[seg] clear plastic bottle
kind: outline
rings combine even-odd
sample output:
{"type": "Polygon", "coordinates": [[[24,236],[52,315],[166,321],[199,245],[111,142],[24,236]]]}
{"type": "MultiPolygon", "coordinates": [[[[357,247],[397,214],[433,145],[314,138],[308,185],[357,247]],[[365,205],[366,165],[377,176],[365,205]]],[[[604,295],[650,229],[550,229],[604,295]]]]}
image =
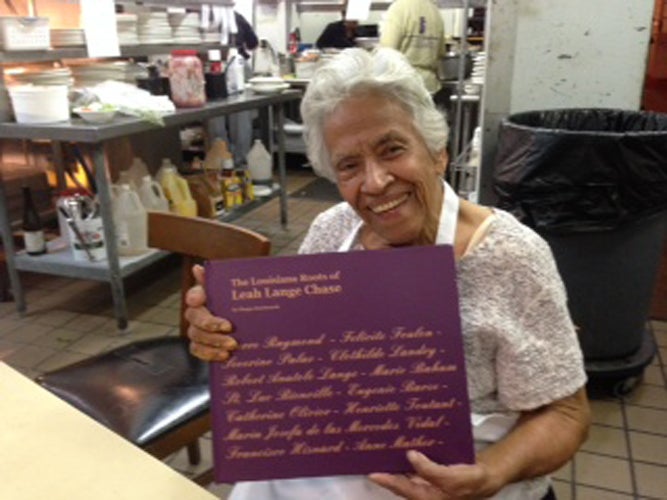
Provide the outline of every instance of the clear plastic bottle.
{"type": "Polygon", "coordinates": [[[202,63],[195,50],[173,50],[169,62],[169,78],[171,93],[171,98],[177,108],[184,108],[201,107],[206,103],[205,86],[205,81],[202,63]]]}
{"type": "Polygon", "coordinates": [[[243,92],[245,88],[245,60],[243,56],[239,54],[236,47],[230,47],[228,50],[227,64],[226,69],[226,79],[228,96],[243,92]]]}
{"type": "Polygon", "coordinates": [[[139,198],[138,194],[127,184],[120,184],[115,197],[113,205],[113,217],[116,228],[116,235],[119,255],[124,256],[137,255],[148,251],[147,238],[147,213],[139,198]]]}

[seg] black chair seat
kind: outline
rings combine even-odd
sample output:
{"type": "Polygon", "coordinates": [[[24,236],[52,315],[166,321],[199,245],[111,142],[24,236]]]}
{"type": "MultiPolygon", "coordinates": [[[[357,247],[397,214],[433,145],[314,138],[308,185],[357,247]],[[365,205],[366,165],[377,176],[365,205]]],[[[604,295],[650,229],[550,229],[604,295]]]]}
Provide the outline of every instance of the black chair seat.
{"type": "Polygon", "coordinates": [[[189,354],[187,341],[181,338],[169,337],[135,342],[54,371],[37,378],[39,384],[91,417],[139,446],[146,446],[153,439],[199,416],[208,412],[210,400],[208,381],[209,368],[206,363],[189,354]]]}

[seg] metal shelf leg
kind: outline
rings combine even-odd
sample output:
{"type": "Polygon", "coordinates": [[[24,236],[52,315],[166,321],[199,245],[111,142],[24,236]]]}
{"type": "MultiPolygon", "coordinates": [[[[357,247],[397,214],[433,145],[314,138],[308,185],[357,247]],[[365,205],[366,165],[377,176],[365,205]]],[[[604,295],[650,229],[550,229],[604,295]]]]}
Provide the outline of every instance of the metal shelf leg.
{"type": "MultiPolygon", "coordinates": [[[[113,220],[110,190],[101,188],[98,193],[102,218],[108,265],[109,278],[114,308],[114,313],[119,330],[125,330],[128,325],[128,315],[122,275],[120,270],[119,257],[116,242],[116,233],[113,220]]],[[[107,186],[106,178],[107,174],[102,143],[94,144],[92,154],[97,186],[107,186]]]]}

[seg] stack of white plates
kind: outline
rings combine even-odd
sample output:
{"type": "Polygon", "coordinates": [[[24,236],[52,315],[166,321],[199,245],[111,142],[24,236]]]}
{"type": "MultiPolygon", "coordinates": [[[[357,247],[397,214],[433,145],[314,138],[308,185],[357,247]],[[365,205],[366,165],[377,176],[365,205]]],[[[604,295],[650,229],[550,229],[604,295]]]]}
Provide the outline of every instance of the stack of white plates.
{"type": "Polygon", "coordinates": [[[48,86],[53,85],[68,86],[72,86],[74,82],[72,73],[69,68],[41,68],[38,67],[34,68],[14,68],[5,70],[5,78],[8,85],[31,85],[48,86]]]}
{"type": "Polygon", "coordinates": [[[74,77],[76,87],[91,87],[108,80],[122,81],[127,83],[136,84],[136,77],[147,77],[147,70],[136,64],[123,61],[115,62],[88,62],[71,66],[72,73],[74,77]]]}
{"type": "Polygon", "coordinates": [[[137,31],[140,44],[168,44],[173,43],[172,29],[169,23],[166,11],[157,12],[139,13],[137,20],[137,31]]]}
{"type": "Polygon", "coordinates": [[[471,83],[480,85],[484,84],[485,77],[486,57],[486,52],[479,52],[473,55],[473,65],[470,79],[471,83]]]}
{"type": "Polygon", "coordinates": [[[130,13],[121,13],[116,14],[117,30],[120,46],[134,46],[139,45],[139,39],[137,31],[137,15],[130,13]]]}
{"type": "Polygon", "coordinates": [[[50,35],[51,45],[54,47],[76,47],[85,45],[85,41],[84,30],[80,29],[50,29],[50,35]]]}
{"type": "Polygon", "coordinates": [[[216,31],[206,31],[201,34],[201,41],[204,43],[220,43],[221,37],[221,36],[220,32],[216,31]]]}
{"type": "Polygon", "coordinates": [[[200,24],[199,13],[195,12],[190,13],[168,13],[168,20],[172,30],[172,35],[174,43],[187,44],[196,44],[201,43],[200,24]]]}

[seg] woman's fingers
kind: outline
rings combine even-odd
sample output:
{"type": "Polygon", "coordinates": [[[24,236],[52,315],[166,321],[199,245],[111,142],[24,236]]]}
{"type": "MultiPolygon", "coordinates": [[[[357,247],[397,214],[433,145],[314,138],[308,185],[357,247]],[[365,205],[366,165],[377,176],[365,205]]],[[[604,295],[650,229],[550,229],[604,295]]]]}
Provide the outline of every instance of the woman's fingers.
{"type": "Polygon", "coordinates": [[[226,333],[232,333],[233,329],[231,324],[228,320],[212,315],[210,311],[202,306],[190,306],[185,311],[185,319],[192,325],[199,329],[211,332],[226,333]]]}
{"type": "Polygon", "coordinates": [[[441,481],[449,475],[447,473],[448,469],[447,467],[436,463],[427,458],[424,454],[414,450],[407,451],[407,457],[414,468],[418,475],[433,483],[441,481]]]}
{"type": "Polygon", "coordinates": [[[193,275],[198,285],[203,286],[204,286],[205,282],[205,271],[203,266],[196,264],[197,265],[193,265],[192,270],[193,275]]]}
{"type": "Polygon", "coordinates": [[[199,344],[192,341],[189,346],[190,353],[196,357],[203,360],[208,361],[227,361],[232,354],[228,351],[222,350],[218,348],[210,347],[203,344],[199,344]]]}
{"type": "Polygon", "coordinates": [[[380,473],[369,474],[369,479],[379,485],[389,490],[393,493],[401,497],[412,500],[445,500],[447,496],[432,486],[421,481],[417,481],[413,478],[404,475],[380,473]]]}

